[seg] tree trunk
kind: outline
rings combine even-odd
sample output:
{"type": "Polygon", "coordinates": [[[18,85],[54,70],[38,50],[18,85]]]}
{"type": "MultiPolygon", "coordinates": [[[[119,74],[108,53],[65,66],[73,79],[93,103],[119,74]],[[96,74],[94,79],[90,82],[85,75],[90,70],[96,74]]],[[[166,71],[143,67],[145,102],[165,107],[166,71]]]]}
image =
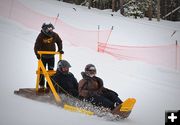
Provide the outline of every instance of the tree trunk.
{"type": "Polygon", "coordinates": [[[102,0],[100,0],[99,3],[99,7],[102,11],[103,7],[103,6],[102,2],[103,4],[102,0]]]}
{"type": "Polygon", "coordinates": [[[165,4],[164,2],[165,6],[164,14],[165,12],[164,16],[165,15],[168,13],[168,9],[167,0],[165,0],[165,4]]]}
{"type": "Polygon", "coordinates": [[[92,0],[88,0],[89,3],[88,8],[89,9],[91,9],[92,0]]]}
{"type": "Polygon", "coordinates": [[[124,14],[124,9],[123,4],[124,6],[124,0],[120,0],[120,12],[123,16],[124,14]]]}
{"type": "Polygon", "coordinates": [[[167,0],[161,0],[160,3],[160,16],[162,19],[165,14],[165,1],[167,0]]]}
{"type": "Polygon", "coordinates": [[[160,0],[157,0],[157,21],[160,21],[160,0]]]}
{"type": "Polygon", "coordinates": [[[115,0],[112,0],[112,12],[116,11],[115,10],[115,0]]]}
{"type": "Polygon", "coordinates": [[[148,14],[149,20],[152,20],[152,0],[149,1],[148,14]]]}
{"type": "Polygon", "coordinates": [[[165,16],[167,13],[167,0],[165,0],[164,3],[165,8],[164,10],[165,16]]]}
{"type": "Polygon", "coordinates": [[[79,0],[73,0],[73,4],[74,2],[77,6],[78,4],[79,6],[80,2],[79,0]]]}

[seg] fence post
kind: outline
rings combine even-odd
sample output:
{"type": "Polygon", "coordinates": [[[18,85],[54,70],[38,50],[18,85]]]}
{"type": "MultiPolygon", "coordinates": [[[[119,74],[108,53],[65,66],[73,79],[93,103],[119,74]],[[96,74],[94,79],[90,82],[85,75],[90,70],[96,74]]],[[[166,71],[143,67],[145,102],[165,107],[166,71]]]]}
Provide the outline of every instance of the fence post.
{"type": "Polygon", "coordinates": [[[179,52],[178,47],[178,43],[176,39],[176,70],[178,70],[179,66],[179,57],[178,50],[179,52]]]}
{"type": "Polygon", "coordinates": [[[100,25],[98,25],[98,34],[97,47],[97,52],[99,52],[99,35],[100,25]]]}
{"type": "Polygon", "coordinates": [[[55,26],[59,17],[59,13],[58,13],[56,18],[55,19],[54,26],[55,26]]]}
{"type": "Polygon", "coordinates": [[[108,37],[104,46],[103,52],[105,52],[105,49],[107,45],[111,34],[114,27],[112,26],[110,31],[108,35],[108,37]]]}

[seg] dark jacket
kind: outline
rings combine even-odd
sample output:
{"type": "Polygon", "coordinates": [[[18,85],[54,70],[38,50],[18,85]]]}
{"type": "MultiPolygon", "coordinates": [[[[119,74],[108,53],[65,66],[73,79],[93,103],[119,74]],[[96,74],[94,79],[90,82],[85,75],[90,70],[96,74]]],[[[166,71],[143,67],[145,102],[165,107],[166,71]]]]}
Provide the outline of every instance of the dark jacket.
{"type": "Polygon", "coordinates": [[[79,96],[78,95],[78,83],[76,79],[73,74],[69,72],[68,74],[64,74],[61,72],[57,70],[57,72],[51,77],[52,79],[53,85],[54,83],[55,89],[56,89],[58,93],[63,93],[67,94],[67,93],[74,96],[75,97],[79,96]]]}
{"type": "Polygon", "coordinates": [[[109,95],[118,96],[118,94],[112,90],[104,87],[103,80],[100,78],[96,76],[92,77],[87,76],[85,73],[86,72],[82,72],[81,74],[83,78],[83,80],[82,78],[79,82],[78,90],[79,94],[80,97],[87,98],[91,97],[95,95],[102,95],[100,96],[104,95],[102,96],[106,95],[105,96],[109,95]]]}
{"type": "MultiPolygon", "coordinates": [[[[35,43],[34,50],[35,53],[38,59],[40,58],[39,53],[38,55],[37,51],[56,51],[55,44],[56,43],[58,47],[58,51],[61,51],[62,49],[62,41],[58,34],[54,32],[53,32],[51,36],[49,36],[45,35],[41,30],[41,32],[38,36],[35,43]]],[[[51,58],[54,56],[52,55],[43,55],[44,58],[51,58]]]]}

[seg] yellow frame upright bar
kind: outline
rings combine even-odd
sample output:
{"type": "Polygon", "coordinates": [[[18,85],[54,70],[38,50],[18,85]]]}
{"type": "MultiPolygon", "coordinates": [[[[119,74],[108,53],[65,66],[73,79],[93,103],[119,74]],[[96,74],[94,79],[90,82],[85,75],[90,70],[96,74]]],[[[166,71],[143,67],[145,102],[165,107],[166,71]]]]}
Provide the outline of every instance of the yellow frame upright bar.
{"type": "MultiPolygon", "coordinates": [[[[36,84],[36,92],[38,92],[38,90],[40,79],[40,74],[42,73],[45,77],[52,92],[54,96],[57,103],[61,103],[61,99],[60,97],[56,91],[50,78],[49,74],[46,70],[42,62],[41,57],[38,61],[37,77],[36,84]]],[[[62,60],[62,54],[58,52],[48,51],[38,51],[38,53],[40,56],[40,57],[44,54],[59,54],[59,59],[62,60]]]]}
{"type": "Polygon", "coordinates": [[[41,60],[39,60],[39,64],[42,71],[45,77],[52,92],[54,96],[57,103],[61,103],[61,101],[60,97],[57,93],[50,78],[48,73],[45,68],[41,60]]]}

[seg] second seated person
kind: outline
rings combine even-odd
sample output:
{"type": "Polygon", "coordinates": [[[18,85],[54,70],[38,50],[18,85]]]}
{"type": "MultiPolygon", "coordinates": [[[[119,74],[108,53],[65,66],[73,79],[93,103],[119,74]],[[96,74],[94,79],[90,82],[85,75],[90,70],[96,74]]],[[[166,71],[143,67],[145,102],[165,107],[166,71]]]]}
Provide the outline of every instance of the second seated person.
{"type": "Polygon", "coordinates": [[[58,93],[63,93],[67,95],[69,94],[70,95],[74,97],[78,97],[78,83],[76,79],[72,73],[68,71],[71,66],[69,62],[65,60],[60,60],[58,63],[57,69],[55,74],[51,77],[53,84],[55,88],[58,93]]]}

